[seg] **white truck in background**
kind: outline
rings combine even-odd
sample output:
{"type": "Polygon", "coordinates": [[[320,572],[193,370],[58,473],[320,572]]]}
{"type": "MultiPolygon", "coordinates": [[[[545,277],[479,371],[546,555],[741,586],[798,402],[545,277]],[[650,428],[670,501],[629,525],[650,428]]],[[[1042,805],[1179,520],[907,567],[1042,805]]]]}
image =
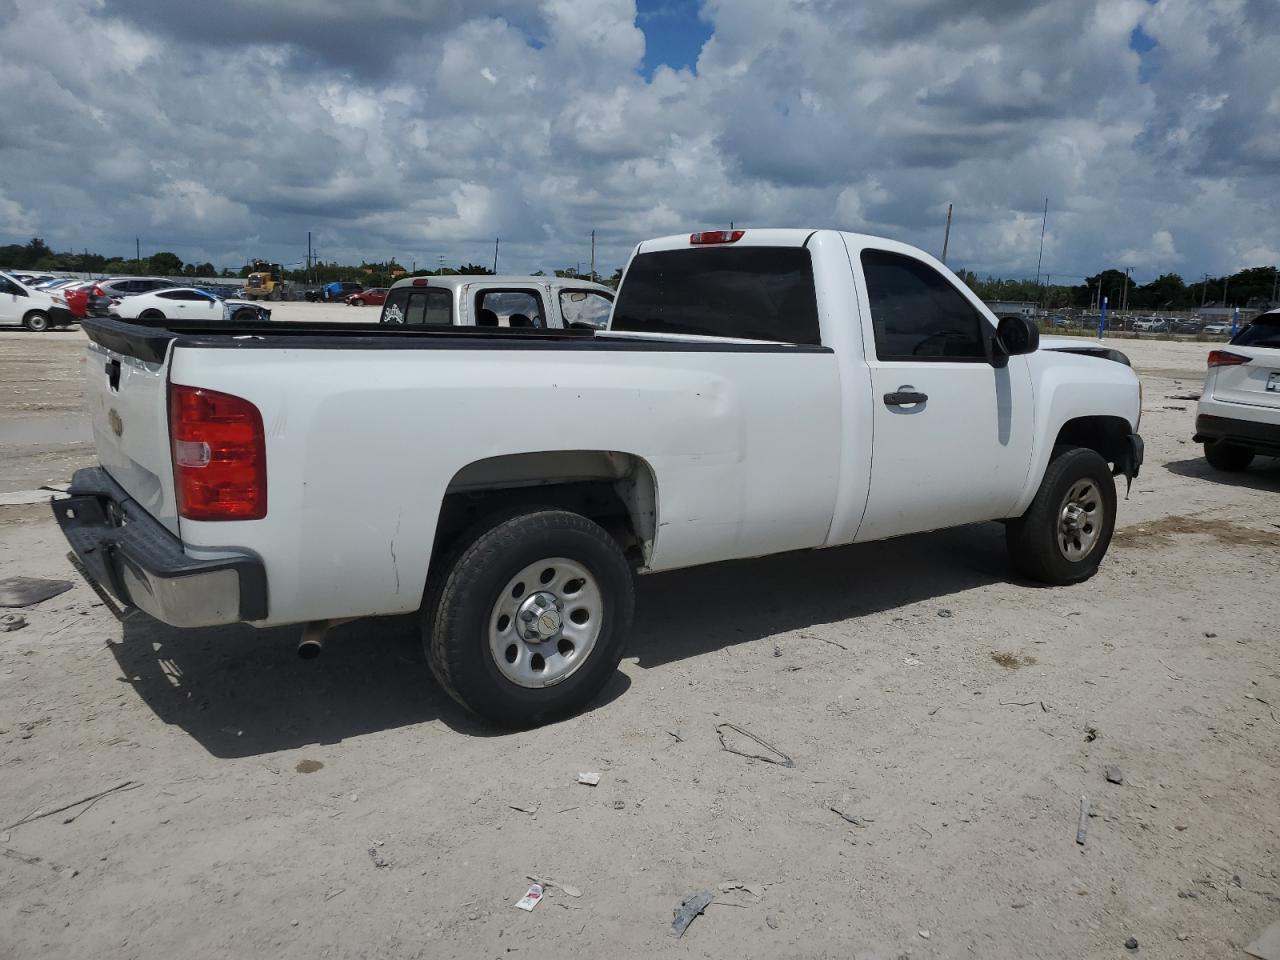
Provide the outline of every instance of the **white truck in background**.
{"type": "Polygon", "coordinates": [[[754,229],[678,235],[644,242],[632,252],[607,331],[459,326],[431,309],[435,278],[393,289],[407,323],[351,326],[297,323],[257,325],[90,320],[86,396],[101,467],[78,472],[69,498],[52,504],[79,568],[105,596],[176,626],[305,623],[303,651],[315,652],[327,626],[354,618],[420,611],[427,658],[445,689],[468,708],[500,724],[526,727],[581,709],[615,671],[633,613],[633,575],[800,549],[825,547],[1003,519],[1015,572],[1054,585],[1092,577],[1107,550],[1116,517],[1115,475],[1135,476],[1142,460],[1139,380],[1120,354],[1078,340],[1039,350],[1036,326],[1017,316],[999,322],[942,263],[900,242],[828,230],[754,229]]]}

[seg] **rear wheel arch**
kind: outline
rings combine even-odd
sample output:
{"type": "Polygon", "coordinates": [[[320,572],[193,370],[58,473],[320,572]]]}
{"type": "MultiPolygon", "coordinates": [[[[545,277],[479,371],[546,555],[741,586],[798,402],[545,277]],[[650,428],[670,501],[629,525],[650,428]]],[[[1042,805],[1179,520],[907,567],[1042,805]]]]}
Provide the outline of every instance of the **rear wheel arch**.
{"type": "Polygon", "coordinates": [[[559,508],[591,519],[611,534],[636,568],[649,564],[658,525],[658,495],[656,475],[650,464],[640,456],[616,451],[564,450],[522,453],[482,459],[466,465],[453,476],[440,505],[428,574],[433,580],[451,553],[453,546],[478,526],[492,524],[495,517],[514,515],[533,506],[559,508]]]}
{"type": "Polygon", "coordinates": [[[144,311],[139,315],[139,319],[146,320],[164,320],[166,318],[163,312],[157,309],[149,309],[144,311]]]}

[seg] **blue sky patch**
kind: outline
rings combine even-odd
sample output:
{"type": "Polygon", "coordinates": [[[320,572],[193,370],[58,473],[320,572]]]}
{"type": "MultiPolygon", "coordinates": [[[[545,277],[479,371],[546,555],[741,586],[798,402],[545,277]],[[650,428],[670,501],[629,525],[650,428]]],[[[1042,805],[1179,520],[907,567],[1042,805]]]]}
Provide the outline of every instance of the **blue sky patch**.
{"type": "Polygon", "coordinates": [[[699,0],[637,0],[637,24],[646,36],[646,49],[642,69],[645,77],[651,79],[658,66],[665,65],[676,69],[685,68],[694,69],[703,46],[712,34],[712,26],[701,18],[699,0]]]}

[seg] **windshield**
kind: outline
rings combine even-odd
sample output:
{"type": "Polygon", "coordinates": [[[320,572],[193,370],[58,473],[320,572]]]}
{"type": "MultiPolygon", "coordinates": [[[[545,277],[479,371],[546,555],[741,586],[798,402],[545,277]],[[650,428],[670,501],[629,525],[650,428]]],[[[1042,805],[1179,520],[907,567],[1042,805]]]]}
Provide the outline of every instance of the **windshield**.
{"type": "Polygon", "coordinates": [[[1271,312],[1255,318],[1252,323],[1244,328],[1231,340],[1232,344],[1243,345],[1280,347],[1280,312],[1271,312]]]}
{"type": "Polygon", "coordinates": [[[660,251],[636,255],[626,272],[610,324],[613,330],[694,335],[811,344],[820,342],[814,281],[809,251],[799,247],[717,247],[713,248],[660,251]]]}

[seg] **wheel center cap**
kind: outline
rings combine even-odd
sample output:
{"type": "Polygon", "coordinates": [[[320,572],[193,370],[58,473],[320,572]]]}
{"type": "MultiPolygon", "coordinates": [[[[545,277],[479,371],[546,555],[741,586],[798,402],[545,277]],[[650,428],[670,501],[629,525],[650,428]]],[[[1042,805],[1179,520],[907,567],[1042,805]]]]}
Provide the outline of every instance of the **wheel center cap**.
{"type": "Polygon", "coordinates": [[[559,609],[560,603],[556,595],[541,591],[528,597],[520,606],[518,613],[522,631],[526,640],[538,642],[547,640],[557,635],[562,627],[562,617],[559,609]]]}
{"type": "Polygon", "coordinates": [[[1066,506],[1063,512],[1062,523],[1065,530],[1072,531],[1080,529],[1085,511],[1077,504],[1072,503],[1066,506]]]}

